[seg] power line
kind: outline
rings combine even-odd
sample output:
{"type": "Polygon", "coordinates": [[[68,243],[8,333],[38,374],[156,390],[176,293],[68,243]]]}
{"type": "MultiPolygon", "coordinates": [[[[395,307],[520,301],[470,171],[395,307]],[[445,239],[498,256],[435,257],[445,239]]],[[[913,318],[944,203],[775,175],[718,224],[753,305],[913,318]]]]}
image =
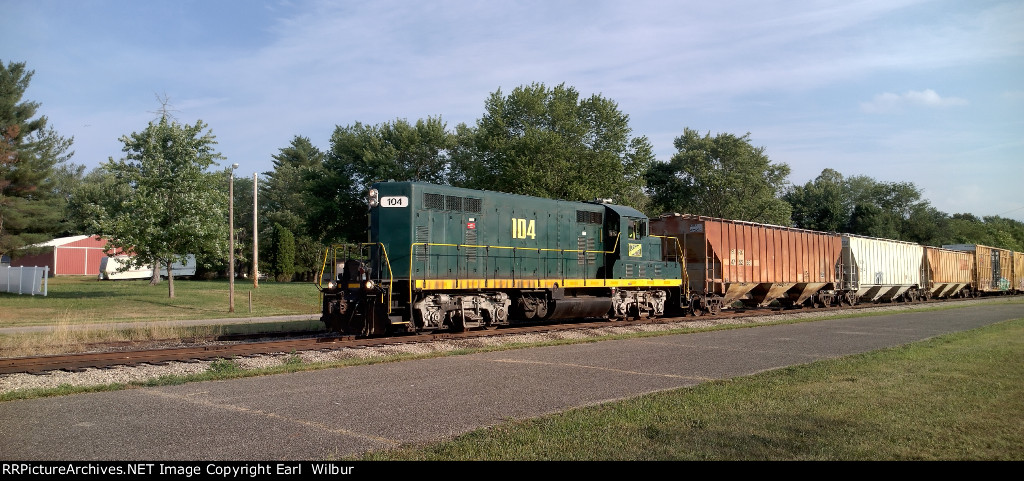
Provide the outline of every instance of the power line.
{"type": "Polygon", "coordinates": [[[998,214],[997,215],[997,216],[1001,216],[1005,214],[1019,210],[1024,209],[1024,206],[1020,206],[1022,207],[1015,208],[1005,212],[998,214]]]}

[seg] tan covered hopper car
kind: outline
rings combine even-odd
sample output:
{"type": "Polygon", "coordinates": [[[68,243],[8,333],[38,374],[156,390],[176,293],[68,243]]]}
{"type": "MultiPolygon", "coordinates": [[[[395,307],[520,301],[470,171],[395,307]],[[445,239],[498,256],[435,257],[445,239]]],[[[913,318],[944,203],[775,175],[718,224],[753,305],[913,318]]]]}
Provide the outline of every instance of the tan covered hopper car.
{"type": "MultiPolygon", "coordinates": [[[[776,300],[785,305],[829,305],[837,303],[837,277],[842,271],[837,267],[842,249],[841,236],[834,234],[769,225],[684,214],[668,214],[652,220],[650,232],[655,235],[677,238],[683,247],[692,307],[696,314],[705,311],[713,313],[738,301],[751,306],[766,306],[776,300]]],[[[664,242],[666,256],[672,255],[672,243],[664,242]]]]}
{"type": "Polygon", "coordinates": [[[925,246],[926,263],[922,281],[926,298],[966,297],[971,294],[974,282],[975,257],[972,252],[925,246]]]}
{"type": "Polygon", "coordinates": [[[975,295],[981,294],[1004,293],[1011,292],[1017,284],[1014,274],[1014,253],[1009,250],[975,244],[955,244],[942,246],[945,248],[969,252],[975,256],[975,295]]]}
{"type": "Polygon", "coordinates": [[[1024,293],[1024,252],[1015,252],[1013,254],[1013,288],[1016,294],[1024,293]]]}

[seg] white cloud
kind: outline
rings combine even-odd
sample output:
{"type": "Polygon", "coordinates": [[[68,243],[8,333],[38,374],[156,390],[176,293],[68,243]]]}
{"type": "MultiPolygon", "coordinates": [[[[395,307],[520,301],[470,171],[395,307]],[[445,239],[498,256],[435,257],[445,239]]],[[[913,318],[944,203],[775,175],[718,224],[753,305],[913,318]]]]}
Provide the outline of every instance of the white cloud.
{"type": "Polygon", "coordinates": [[[877,95],[870,101],[860,103],[861,111],[868,113],[888,113],[901,111],[905,107],[943,108],[957,106],[968,105],[968,100],[956,97],[943,97],[930,88],[923,91],[909,91],[903,94],[896,94],[887,92],[877,95]]]}

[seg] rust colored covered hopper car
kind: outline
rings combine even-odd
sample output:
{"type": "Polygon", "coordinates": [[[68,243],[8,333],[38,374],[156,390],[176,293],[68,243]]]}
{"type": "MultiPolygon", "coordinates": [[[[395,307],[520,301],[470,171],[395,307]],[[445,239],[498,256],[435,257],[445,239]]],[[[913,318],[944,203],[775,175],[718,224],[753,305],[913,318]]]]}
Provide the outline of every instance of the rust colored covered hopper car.
{"type": "MultiPolygon", "coordinates": [[[[778,226],[692,215],[667,214],[651,221],[651,234],[677,238],[683,247],[693,313],[714,312],[739,302],[749,306],[766,306],[777,300],[784,305],[832,305],[840,301],[837,289],[842,244],[840,235],[778,226]]],[[[666,249],[665,256],[673,255],[666,249]]]]}
{"type": "Polygon", "coordinates": [[[966,297],[970,295],[974,282],[974,256],[971,252],[947,249],[929,246],[925,246],[926,268],[922,275],[922,281],[924,285],[924,294],[926,298],[966,297]]]}

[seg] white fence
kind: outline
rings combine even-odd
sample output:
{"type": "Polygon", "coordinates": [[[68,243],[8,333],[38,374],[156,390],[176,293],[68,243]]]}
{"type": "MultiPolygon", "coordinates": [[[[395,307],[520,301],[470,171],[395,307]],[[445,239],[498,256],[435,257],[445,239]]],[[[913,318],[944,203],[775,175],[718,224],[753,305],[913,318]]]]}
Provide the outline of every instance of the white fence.
{"type": "Polygon", "coordinates": [[[40,294],[46,297],[48,286],[48,277],[49,267],[12,267],[8,266],[0,270],[0,292],[35,295],[40,294]]]}

